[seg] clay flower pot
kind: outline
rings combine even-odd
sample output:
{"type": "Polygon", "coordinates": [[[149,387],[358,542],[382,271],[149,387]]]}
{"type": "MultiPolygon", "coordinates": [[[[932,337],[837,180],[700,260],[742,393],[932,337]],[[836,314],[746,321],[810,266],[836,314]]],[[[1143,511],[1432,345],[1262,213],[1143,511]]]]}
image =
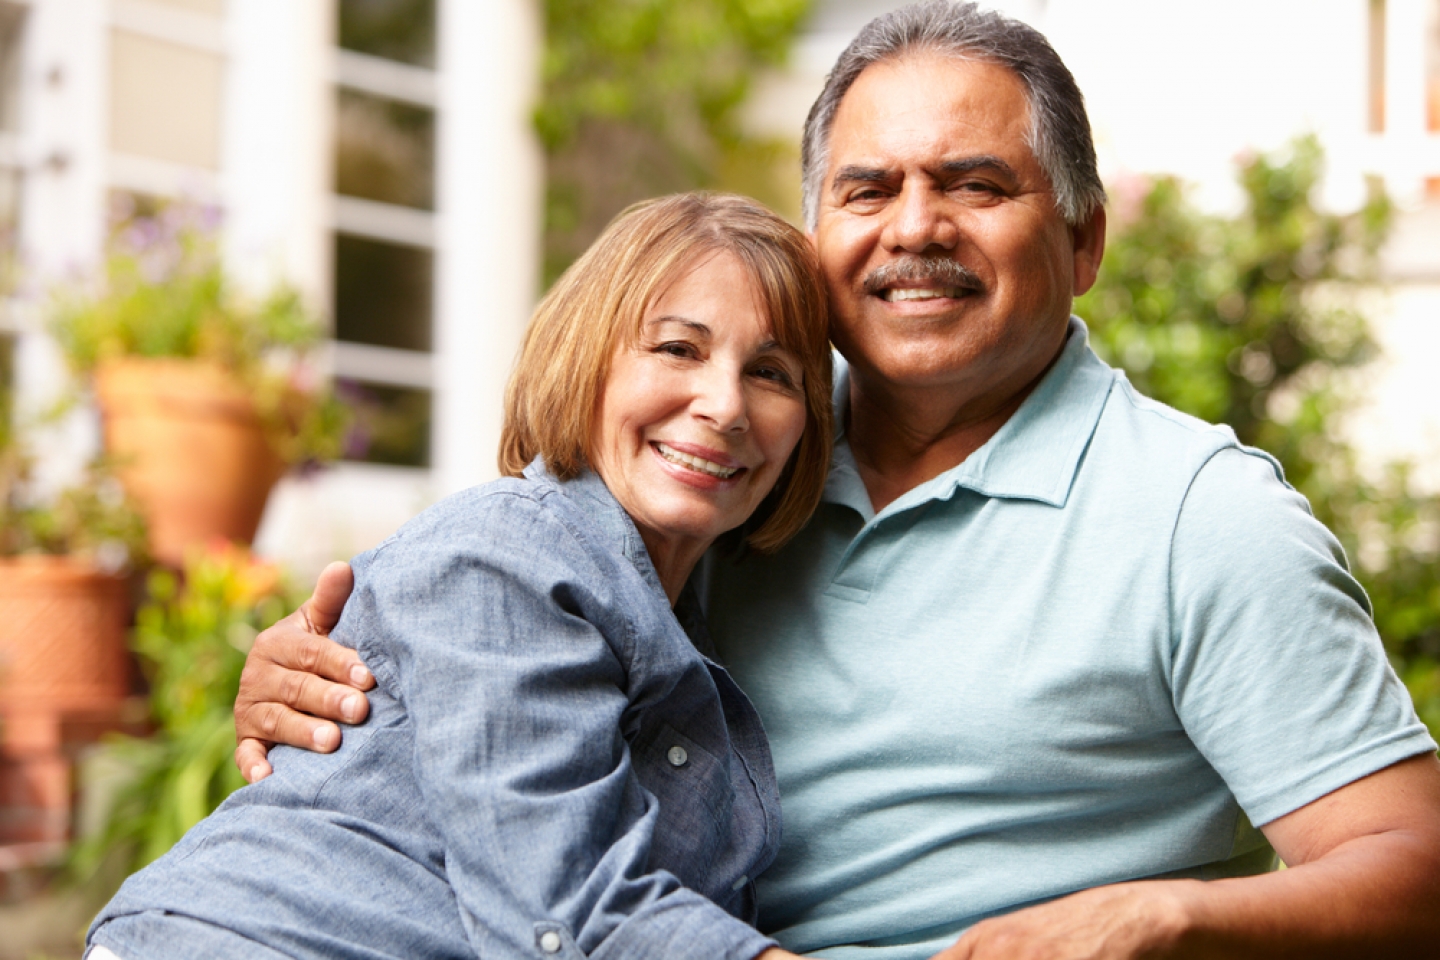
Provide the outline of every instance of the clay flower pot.
{"type": "Polygon", "coordinates": [[[284,471],[284,465],[266,440],[251,399],[235,376],[216,363],[188,359],[128,357],[101,363],[95,371],[95,386],[103,421],[105,449],[115,459],[117,475],[145,513],[149,526],[152,555],[169,566],[181,566],[187,547],[218,538],[248,544],[253,539],[271,489],[284,471]]]}
{"type": "Polygon", "coordinates": [[[0,557],[0,843],[59,843],[68,833],[71,788],[69,759],[64,749],[63,724],[68,720],[115,727],[129,687],[129,661],[124,640],[129,611],[126,581],[64,556],[0,557]]]}

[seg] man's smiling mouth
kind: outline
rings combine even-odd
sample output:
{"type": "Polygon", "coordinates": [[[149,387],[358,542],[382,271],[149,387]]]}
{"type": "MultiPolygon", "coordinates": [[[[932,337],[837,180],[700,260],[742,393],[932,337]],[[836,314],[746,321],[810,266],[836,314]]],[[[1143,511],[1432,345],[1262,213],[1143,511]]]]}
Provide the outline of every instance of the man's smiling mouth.
{"type": "Polygon", "coordinates": [[[879,292],[879,296],[886,301],[893,302],[925,300],[948,298],[958,298],[964,295],[966,291],[958,287],[929,287],[925,288],[887,288],[879,292]]]}
{"type": "Polygon", "coordinates": [[[689,455],[676,450],[657,440],[653,445],[663,458],[669,462],[721,479],[727,479],[739,473],[742,468],[724,466],[702,458],[689,455]]]}
{"type": "Polygon", "coordinates": [[[864,292],[890,302],[922,301],[940,299],[957,299],[983,290],[983,284],[975,272],[954,260],[941,256],[912,255],[903,256],[878,266],[863,278],[864,292]]]}

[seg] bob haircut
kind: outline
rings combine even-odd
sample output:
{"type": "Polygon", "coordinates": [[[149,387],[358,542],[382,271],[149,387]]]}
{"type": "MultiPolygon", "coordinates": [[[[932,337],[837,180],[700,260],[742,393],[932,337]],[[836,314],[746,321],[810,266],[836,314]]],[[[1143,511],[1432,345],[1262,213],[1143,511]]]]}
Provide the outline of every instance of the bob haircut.
{"type": "Polygon", "coordinates": [[[774,552],[804,525],[820,500],[832,446],[831,369],[826,298],[811,245],[801,232],[753,200],[729,194],[693,192],[640,202],[623,211],[544,296],[533,316],[506,391],[499,461],[501,474],[516,477],[538,455],[558,478],[571,479],[585,469],[596,429],[595,419],[613,355],[620,346],[638,341],[644,315],[678,277],[718,252],[733,254],[748,274],[777,342],[797,357],[802,367],[806,423],[801,439],[773,489],[744,527],[746,544],[761,552],[774,552]]]}

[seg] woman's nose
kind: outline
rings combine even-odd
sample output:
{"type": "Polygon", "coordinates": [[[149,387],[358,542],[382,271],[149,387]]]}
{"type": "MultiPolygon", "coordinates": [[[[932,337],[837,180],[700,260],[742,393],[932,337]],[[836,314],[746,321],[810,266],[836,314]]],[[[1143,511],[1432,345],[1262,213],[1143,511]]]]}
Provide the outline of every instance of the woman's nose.
{"type": "Polygon", "coordinates": [[[706,374],[701,376],[692,406],[693,413],[710,423],[713,429],[723,433],[745,431],[748,427],[748,404],[744,388],[742,372],[713,369],[706,374]]]}

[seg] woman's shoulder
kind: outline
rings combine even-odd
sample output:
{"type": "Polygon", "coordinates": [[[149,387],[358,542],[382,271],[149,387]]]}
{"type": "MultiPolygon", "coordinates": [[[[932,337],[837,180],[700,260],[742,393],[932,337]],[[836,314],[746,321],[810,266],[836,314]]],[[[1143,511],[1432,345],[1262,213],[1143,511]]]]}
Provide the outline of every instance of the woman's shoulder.
{"type": "Polygon", "coordinates": [[[647,579],[637,558],[644,548],[632,523],[595,475],[560,482],[544,472],[521,477],[500,479],[458,492],[426,509],[373,549],[352,560],[358,582],[385,580],[397,586],[405,582],[434,582],[453,575],[482,570],[512,582],[517,577],[533,584],[580,583],[617,588],[628,582],[637,587],[647,579]]]}

